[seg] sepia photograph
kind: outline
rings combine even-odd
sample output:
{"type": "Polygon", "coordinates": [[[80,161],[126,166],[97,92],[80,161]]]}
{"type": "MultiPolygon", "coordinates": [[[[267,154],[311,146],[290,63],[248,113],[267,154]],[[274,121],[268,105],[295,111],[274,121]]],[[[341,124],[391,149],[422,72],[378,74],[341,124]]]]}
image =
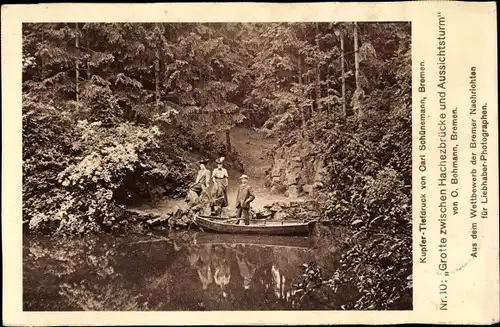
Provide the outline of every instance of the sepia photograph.
{"type": "Polygon", "coordinates": [[[22,23],[22,228],[22,277],[22,311],[154,311],[413,310],[412,135],[412,23],[408,21],[227,22],[104,23],[74,22],[22,23]]]}

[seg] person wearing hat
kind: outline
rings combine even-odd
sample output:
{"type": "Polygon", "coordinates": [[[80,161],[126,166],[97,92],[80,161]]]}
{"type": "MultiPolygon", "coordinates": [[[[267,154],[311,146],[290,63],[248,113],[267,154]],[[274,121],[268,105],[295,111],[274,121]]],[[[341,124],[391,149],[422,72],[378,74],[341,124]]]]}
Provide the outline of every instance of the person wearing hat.
{"type": "Polygon", "coordinates": [[[212,178],[214,183],[214,191],[216,199],[221,199],[222,203],[221,207],[227,207],[228,205],[227,191],[228,183],[228,172],[223,166],[224,157],[216,159],[217,167],[213,170],[212,174],[212,178]]]}
{"type": "Polygon", "coordinates": [[[241,182],[240,186],[239,186],[236,200],[237,218],[243,218],[246,225],[249,225],[250,219],[250,203],[256,198],[251,187],[248,183],[249,179],[247,175],[243,174],[240,178],[241,182]]]}
{"type": "Polygon", "coordinates": [[[204,159],[199,161],[199,170],[195,182],[190,185],[186,199],[186,200],[190,205],[194,204],[202,192],[206,192],[210,184],[210,171],[206,167],[208,160],[204,159]]]}

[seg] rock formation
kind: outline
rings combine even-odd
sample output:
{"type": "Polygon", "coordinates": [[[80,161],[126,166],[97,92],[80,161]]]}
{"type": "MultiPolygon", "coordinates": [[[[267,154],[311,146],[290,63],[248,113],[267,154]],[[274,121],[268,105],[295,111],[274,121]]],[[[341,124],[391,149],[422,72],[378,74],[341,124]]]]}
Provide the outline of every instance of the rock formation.
{"type": "Polygon", "coordinates": [[[315,220],[320,217],[320,213],[318,209],[318,203],[315,201],[302,201],[298,202],[289,202],[291,203],[276,202],[271,205],[267,205],[261,210],[255,213],[255,219],[262,219],[285,220],[289,219],[310,220],[315,220]]]}
{"type": "Polygon", "coordinates": [[[281,146],[274,152],[273,161],[273,165],[268,173],[268,180],[266,183],[270,188],[271,193],[276,194],[284,194],[289,197],[294,198],[304,194],[312,195],[326,184],[327,176],[327,172],[323,156],[316,145],[306,139],[302,141],[294,144],[286,144],[281,146]]]}

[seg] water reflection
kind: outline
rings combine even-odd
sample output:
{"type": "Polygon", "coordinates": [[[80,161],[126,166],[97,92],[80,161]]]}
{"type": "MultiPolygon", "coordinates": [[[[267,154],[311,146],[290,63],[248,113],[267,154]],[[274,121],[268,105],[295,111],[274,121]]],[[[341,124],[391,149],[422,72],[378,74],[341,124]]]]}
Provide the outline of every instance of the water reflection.
{"type": "Polygon", "coordinates": [[[254,275],[256,270],[256,265],[251,262],[245,258],[244,250],[241,245],[238,246],[236,250],[236,259],[238,266],[240,274],[243,278],[243,287],[245,290],[249,290],[254,275]]]}
{"type": "MultiPolygon", "coordinates": [[[[24,310],[31,310],[280,310],[295,309],[297,302],[293,285],[300,277],[302,264],[318,259],[316,253],[310,249],[308,239],[301,237],[249,237],[200,233],[196,234],[184,232],[171,234],[167,237],[160,235],[116,237],[106,236],[97,238],[56,240],[33,237],[26,237],[24,247],[24,310]]],[[[302,303],[301,309],[315,309],[314,305],[306,306],[302,303]]]]}

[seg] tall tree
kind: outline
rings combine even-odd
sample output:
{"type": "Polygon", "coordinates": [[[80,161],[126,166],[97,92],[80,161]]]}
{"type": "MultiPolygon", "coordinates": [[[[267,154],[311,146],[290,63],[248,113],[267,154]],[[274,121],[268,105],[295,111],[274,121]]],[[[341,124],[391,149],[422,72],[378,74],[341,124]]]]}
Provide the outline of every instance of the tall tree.
{"type": "Polygon", "coordinates": [[[321,97],[321,68],[320,51],[321,53],[320,46],[320,42],[319,38],[320,38],[318,25],[320,24],[317,21],[315,24],[315,38],[317,55],[316,74],[316,83],[315,87],[316,93],[316,108],[318,112],[322,112],[322,106],[320,101],[321,97]]]}
{"type": "MultiPolygon", "coordinates": [[[[76,107],[79,108],[79,58],[75,58],[75,84],[76,102],[76,107]]],[[[79,38],[80,40],[79,32],[78,23],[75,23],[75,28],[76,32],[75,39],[75,46],[78,51],[79,48],[79,38]]]]}
{"type": "Polygon", "coordinates": [[[354,52],[355,76],[355,91],[353,95],[352,103],[353,105],[353,109],[358,118],[358,119],[362,117],[363,113],[362,103],[361,102],[363,98],[364,94],[363,90],[360,83],[359,57],[358,33],[358,26],[356,22],[353,25],[354,52]]]}
{"type": "Polygon", "coordinates": [[[159,33],[160,33],[158,26],[158,24],[155,24],[155,31],[157,35],[157,44],[155,48],[155,59],[154,63],[155,69],[155,100],[156,112],[159,112],[160,100],[161,97],[160,92],[160,41],[161,41],[159,33]]]}
{"type": "Polygon", "coordinates": [[[354,47],[355,67],[355,74],[356,88],[358,88],[360,86],[359,81],[359,55],[358,36],[358,28],[357,23],[353,23],[354,35],[354,47]]]}
{"type": "Polygon", "coordinates": [[[344,117],[347,117],[346,100],[346,93],[345,74],[346,74],[345,70],[345,66],[344,51],[345,53],[344,46],[344,35],[343,31],[340,31],[339,34],[340,38],[341,54],[341,73],[342,93],[341,91],[342,97],[342,112],[344,117]]]}
{"type": "MultiPolygon", "coordinates": [[[[303,62],[302,56],[303,55],[299,54],[298,59],[298,80],[299,86],[301,93],[303,90],[303,78],[302,74],[303,74],[302,70],[303,62]]],[[[302,103],[297,98],[296,105],[299,111],[300,110],[302,126],[303,128],[306,126],[306,122],[305,109],[302,103]]]]}

